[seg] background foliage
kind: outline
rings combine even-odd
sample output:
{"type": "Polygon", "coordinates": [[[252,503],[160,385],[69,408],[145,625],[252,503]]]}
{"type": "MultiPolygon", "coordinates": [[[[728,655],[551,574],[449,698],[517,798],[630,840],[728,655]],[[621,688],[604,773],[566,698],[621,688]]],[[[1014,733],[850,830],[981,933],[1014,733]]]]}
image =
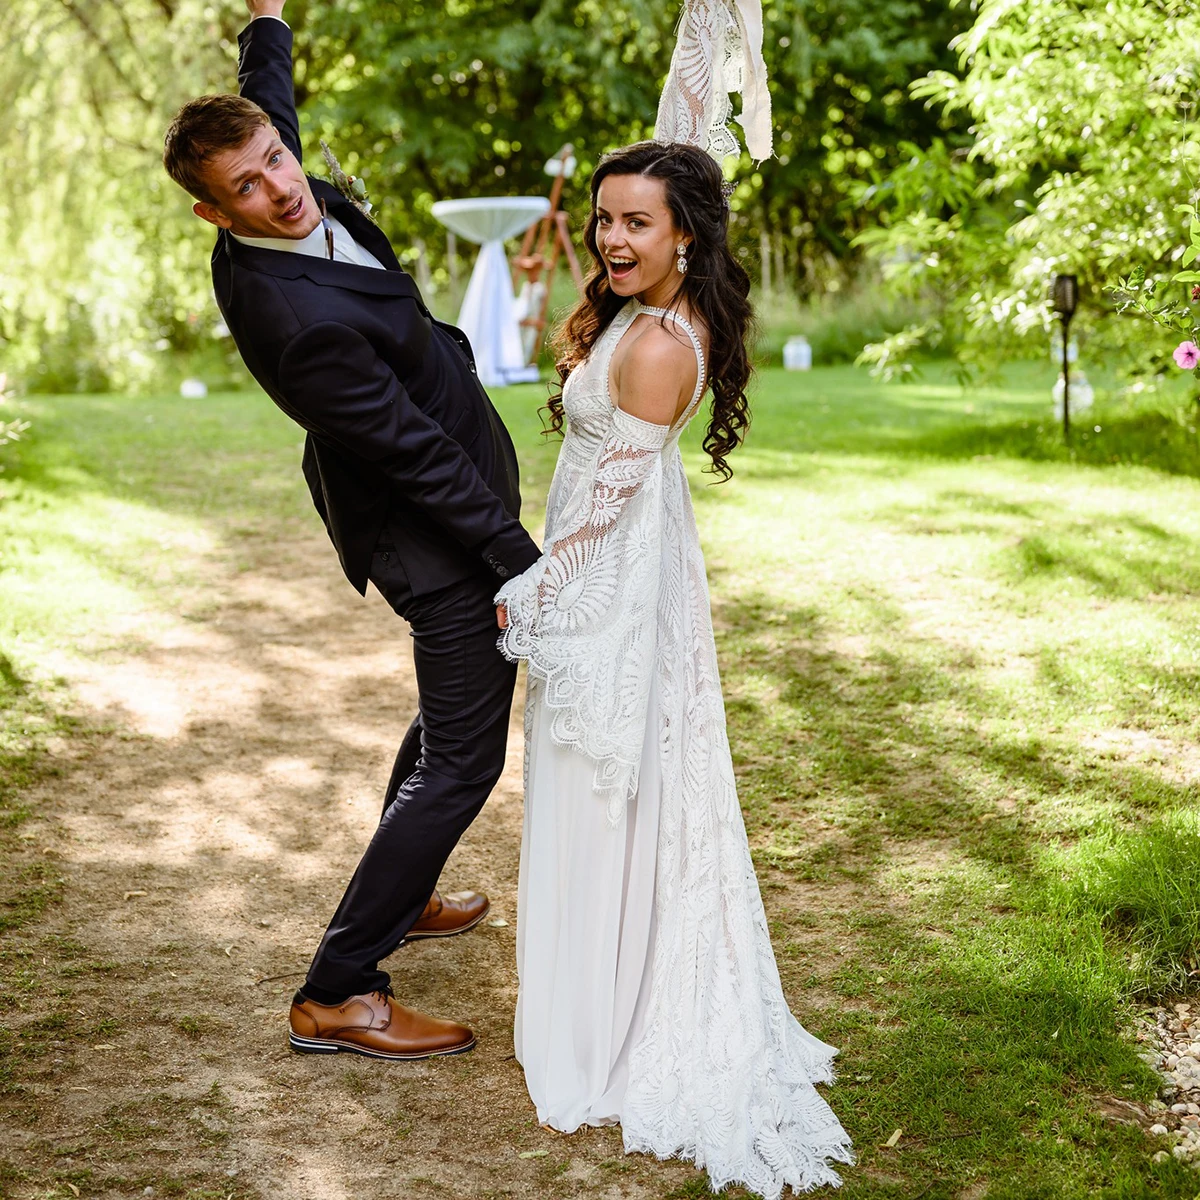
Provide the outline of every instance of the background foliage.
{"type": "MultiPolygon", "coordinates": [[[[163,370],[164,351],[210,351],[216,318],[205,265],[212,241],[159,165],[162,130],[179,104],[194,94],[233,87],[241,3],[174,0],[9,0],[0,76],[11,110],[0,131],[0,159],[8,184],[0,204],[0,232],[8,252],[0,269],[0,366],[37,391],[146,384],[163,370]]],[[[423,251],[435,289],[449,284],[443,232],[428,213],[433,200],[451,195],[546,191],[542,165],[566,140],[575,143],[582,164],[572,201],[582,201],[587,172],[603,150],[649,134],[679,12],[678,1],[433,0],[292,0],[286,15],[297,32],[297,92],[310,168],[317,169],[316,140],[329,139],[350,171],[366,176],[386,229],[411,262],[423,251]]],[[[905,141],[924,146],[941,134],[962,140],[961,120],[928,108],[906,90],[913,76],[954,67],[946,43],[971,15],[943,0],[804,0],[766,5],[766,47],[776,117],[777,158],[757,168],[745,160],[735,201],[741,247],[752,269],[765,256],[774,276],[801,290],[840,284],[865,219],[853,189],[897,165],[905,141]]],[[[229,373],[227,355],[214,354],[211,373],[229,373]]]]}
{"type": "MultiPolygon", "coordinates": [[[[976,363],[1014,350],[1033,333],[1041,346],[1050,317],[1045,303],[1048,280],[1061,271],[1079,275],[1083,308],[1075,328],[1096,354],[1152,373],[1168,369],[1171,340],[1146,321],[1116,320],[1111,286],[1137,264],[1155,281],[1170,279],[1185,248],[1187,218],[1174,210],[1194,197],[1200,154],[1194,113],[1200,20],[1193,6],[1173,0],[981,0],[973,27],[955,40],[959,71],[935,70],[913,84],[910,93],[970,122],[973,138],[965,154],[942,139],[906,147],[906,162],[862,192],[862,201],[879,213],[880,225],[861,236],[899,289],[922,298],[933,312],[892,343],[901,349],[953,332],[976,363]]],[[[1186,303],[1187,290],[1176,284],[1172,295],[1186,303]]]]}
{"type": "MultiPolygon", "coordinates": [[[[950,350],[976,364],[1045,347],[1047,280],[1061,270],[1080,275],[1085,310],[1075,324],[1086,353],[1154,372],[1169,369],[1170,338],[1146,322],[1116,318],[1108,284],[1140,265],[1162,299],[1188,300],[1180,286],[1164,290],[1183,248],[1185,221],[1175,206],[1193,199],[1200,152],[1193,125],[1200,18],[1181,0],[980,0],[974,7],[950,0],[768,0],[764,15],[776,134],[776,158],[738,167],[734,239],[752,274],[803,304],[765,306],[814,338],[820,361],[846,360],[870,339],[889,366],[919,350],[950,350]],[[879,274],[890,283],[891,298],[876,296],[879,274]]],[[[9,185],[0,204],[0,368],[29,389],[48,391],[148,385],[186,362],[217,385],[237,378],[236,354],[212,335],[217,322],[205,268],[211,240],[159,164],[161,134],[174,109],[191,95],[232,87],[243,5],[232,0],[11,0],[0,71],[11,114],[0,130],[0,157],[9,185]]],[[[388,234],[446,311],[469,264],[448,258],[444,233],[429,211],[442,196],[546,191],[543,164],[568,140],[576,146],[581,170],[567,198],[579,217],[588,172],[604,149],[649,135],[679,9],[678,0],[515,0],[291,0],[287,15],[296,30],[297,95],[310,167],[323,171],[314,148],[324,136],[350,171],[366,176],[388,234]]]]}

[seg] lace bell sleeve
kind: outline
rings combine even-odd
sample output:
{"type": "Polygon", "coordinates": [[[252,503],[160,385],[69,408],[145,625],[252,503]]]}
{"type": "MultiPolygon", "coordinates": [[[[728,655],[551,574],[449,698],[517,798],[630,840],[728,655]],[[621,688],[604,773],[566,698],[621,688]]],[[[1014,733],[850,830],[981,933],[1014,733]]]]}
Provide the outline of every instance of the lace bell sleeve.
{"type": "Polygon", "coordinates": [[[610,817],[615,818],[636,787],[643,742],[655,644],[660,561],[663,448],[670,428],[648,423],[617,408],[609,434],[563,509],[560,528],[548,531],[546,551],[533,566],[501,587],[494,599],[507,607],[508,625],[499,638],[499,649],[511,660],[527,660],[530,675],[544,686],[546,703],[553,714],[552,735],[557,743],[577,749],[596,763],[595,789],[608,797],[610,817]]]}

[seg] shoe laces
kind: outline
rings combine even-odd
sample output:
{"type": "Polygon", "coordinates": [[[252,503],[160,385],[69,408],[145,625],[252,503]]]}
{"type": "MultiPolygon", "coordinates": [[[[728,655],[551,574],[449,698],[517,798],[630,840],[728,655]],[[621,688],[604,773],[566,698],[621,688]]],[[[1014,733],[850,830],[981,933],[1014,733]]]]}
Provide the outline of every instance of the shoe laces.
{"type": "Polygon", "coordinates": [[[374,990],[373,994],[385,1001],[390,998],[395,999],[393,987],[389,983],[380,988],[374,990]]]}

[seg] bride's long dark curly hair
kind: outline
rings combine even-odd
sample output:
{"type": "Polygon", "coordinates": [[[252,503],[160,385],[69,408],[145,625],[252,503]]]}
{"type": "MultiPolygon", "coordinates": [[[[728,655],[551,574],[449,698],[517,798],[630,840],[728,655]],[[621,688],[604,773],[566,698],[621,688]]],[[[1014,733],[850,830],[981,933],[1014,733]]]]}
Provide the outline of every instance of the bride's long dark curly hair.
{"type": "Polygon", "coordinates": [[[747,346],[752,320],[749,278],[730,251],[727,240],[729,215],[720,168],[708,154],[691,145],[646,141],[610,153],[602,159],[591,180],[591,210],[583,238],[593,260],[583,298],[557,334],[553,343],[558,355],[559,390],[547,403],[550,429],[561,434],[564,422],[562,387],[628,299],[612,292],[597,241],[597,191],[605,178],[616,175],[639,175],[664,181],[666,203],[678,228],[693,237],[687,255],[688,267],[674,302],[684,299],[709,330],[707,372],[712,395],[711,415],[703,446],[712,459],[711,469],[725,481],[732,473],[725,458],[742,440],[750,419],[746,388],[752,372],[747,346]]]}

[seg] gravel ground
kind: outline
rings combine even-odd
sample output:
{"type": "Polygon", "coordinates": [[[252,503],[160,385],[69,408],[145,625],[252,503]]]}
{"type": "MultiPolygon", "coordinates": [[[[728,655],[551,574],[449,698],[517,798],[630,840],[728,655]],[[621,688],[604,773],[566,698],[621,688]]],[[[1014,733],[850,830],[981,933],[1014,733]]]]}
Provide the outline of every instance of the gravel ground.
{"type": "Polygon", "coordinates": [[[1136,1039],[1145,1047],[1140,1056],[1161,1075],[1163,1082],[1159,1090],[1159,1099],[1151,1106],[1156,1122],[1149,1129],[1150,1134],[1165,1140],[1171,1148],[1157,1151],[1153,1159],[1160,1162],[1170,1154],[1200,1170],[1200,1003],[1180,1003],[1167,1007],[1156,1007],[1138,1018],[1136,1039]]]}

